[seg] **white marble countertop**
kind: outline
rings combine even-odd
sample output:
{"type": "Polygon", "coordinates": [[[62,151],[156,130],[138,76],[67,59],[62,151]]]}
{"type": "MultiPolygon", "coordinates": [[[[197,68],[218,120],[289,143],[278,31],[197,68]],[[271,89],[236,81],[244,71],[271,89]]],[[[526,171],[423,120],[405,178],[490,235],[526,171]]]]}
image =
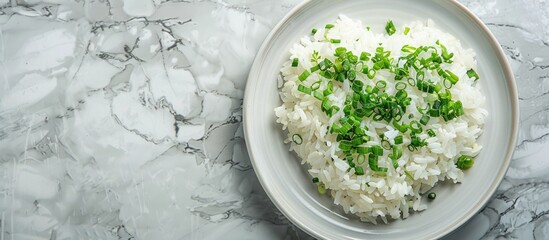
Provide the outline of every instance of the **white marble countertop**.
{"type": "MultiPolygon", "coordinates": [[[[261,42],[270,30],[299,0],[12,0],[0,0],[0,233],[0,240],[17,239],[305,239],[310,238],[294,226],[275,208],[258,183],[247,155],[243,137],[241,104],[248,70],[261,42]]],[[[498,238],[549,239],[549,71],[549,3],[544,0],[460,0],[483,20],[498,38],[514,70],[520,97],[520,132],[514,157],[506,178],[487,207],[449,238],[462,239],[498,238]]]]}

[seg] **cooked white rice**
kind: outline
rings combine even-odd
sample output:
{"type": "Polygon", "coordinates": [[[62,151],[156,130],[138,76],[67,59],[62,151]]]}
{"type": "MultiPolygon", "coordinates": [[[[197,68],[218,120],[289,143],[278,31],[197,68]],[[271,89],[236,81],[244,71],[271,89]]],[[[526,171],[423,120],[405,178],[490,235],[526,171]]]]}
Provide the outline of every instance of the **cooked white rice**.
{"type": "MultiPolygon", "coordinates": [[[[476,156],[482,148],[476,141],[481,133],[487,112],[484,108],[485,99],[478,84],[466,74],[467,70],[476,67],[475,52],[471,49],[464,49],[457,38],[436,28],[432,21],[422,22],[418,21],[399,26],[396,22],[397,32],[390,37],[383,29],[368,29],[359,21],[355,21],[341,15],[327,35],[327,39],[341,39],[341,44],[336,45],[324,41],[325,29],[320,27],[314,36],[305,36],[290,49],[290,60],[285,63],[281,70],[284,82],[279,94],[284,104],[274,110],[278,121],[288,133],[286,141],[292,150],[310,167],[309,174],[325,184],[336,204],[342,206],[345,212],[355,214],[365,221],[376,223],[380,219],[386,223],[389,218],[395,219],[408,217],[412,209],[417,212],[428,207],[421,203],[422,194],[429,190],[439,181],[449,179],[455,183],[461,182],[465,174],[455,166],[455,159],[462,154],[476,156]],[[375,175],[365,164],[364,170],[365,174],[361,176],[354,175],[354,170],[348,171],[349,167],[338,148],[335,134],[328,133],[327,128],[344,114],[341,111],[329,118],[321,109],[320,101],[297,90],[299,84],[298,75],[306,69],[310,69],[315,64],[310,61],[313,51],[317,51],[322,58],[332,58],[336,46],[342,46],[357,54],[364,52],[374,53],[380,42],[391,54],[397,60],[401,53],[400,49],[405,45],[418,46],[435,46],[438,39],[454,54],[454,62],[447,68],[457,75],[460,79],[456,85],[450,89],[454,100],[459,100],[463,103],[464,115],[448,122],[438,118],[431,118],[428,126],[436,132],[436,137],[429,137],[423,132],[420,136],[429,144],[414,153],[403,147],[403,156],[398,160],[399,166],[395,170],[386,154],[379,160],[379,166],[390,168],[385,176],[375,175]],[[294,143],[291,138],[295,134],[302,136],[303,143],[299,145],[294,143]],[[299,59],[299,67],[291,67],[294,57],[299,59]],[[403,34],[405,27],[411,28],[408,35],[403,34]],[[413,180],[406,176],[405,171],[413,176],[413,180]]],[[[381,144],[378,134],[383,133],[391,140],[398,131],[384,122],[375,122],[365,118],[362,123],[370,129],[366,134],[372,137],[368,144],[381,144]]],[[[364,80],[365,85],[374,85],[377,80],[387,81],[387,93],[394,94],[394,84],[393,75],[387,71],[379,71],[374,80],[370,80],[359,74],[356,78],[364,80]]],[[[403,121],[409,113],[420,116],[415,106],[423,103],[426,94],[408,86],[407,91],[412,100],[403,121]]],[[[330,100],[341,109],[349,88],[347,83],[341,88],[335,88],[330,100]]],[[[309,85],[323,78],[317,72],[311,74],[304,82],[309,85]]],[[[438,75],[426,73],[426,77],[437,82],[442,81],[438,75]]],[[[404,143],[409,143],[410,139],[405,136],[404,143]]]]}

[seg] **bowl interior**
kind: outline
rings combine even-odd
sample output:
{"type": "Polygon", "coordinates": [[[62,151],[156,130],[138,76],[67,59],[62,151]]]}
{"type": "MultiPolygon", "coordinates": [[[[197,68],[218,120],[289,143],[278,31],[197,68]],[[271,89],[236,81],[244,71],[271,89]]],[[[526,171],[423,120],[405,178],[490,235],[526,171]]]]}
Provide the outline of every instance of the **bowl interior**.
{"type": "Polygon", "coordinates": [[[382,239],[417,239],[441,237],[458,227],[478,211],[489,199],[501,181],[507,169],[515,142],[517,126],[517,98],[513,77],[500,47],[483,25],[460,5],[453,1],[441,0],[402,1],[396,0],[316,0],[303,2],[287,16],[268,37],[257,56],[249,76],[244,102],[244,125],[247,144],[255,171],[267,193],[280,210],[293,222],[308,233],[320,238],[341,239],[371,238],[382,239]],[[463,184],[442,184],[437,187],[437,199],[429,203],[426,211],[415,213],[405,220],[397,220],[388,224],[375,225],[361,222],[352,216],[343,213],[340,206],[334,205],[330,196],[320,196],[306,171],[308,167],[300,165],[300,161],[283,142],[285,134],[276,122],[273,109],[281,104],[277,86],[277,78],[281,65],[289,56],[288,49],[303,36],[309,34],[312,28],[318,28],[336,20],[339,13],[360,20],[378,31],[383,30],[387,20],[391,19],[396,25],[415,20],[433,19],[438,27],[460,39],[465,48],[473,48],[477,54],[479,82],[486,97],[486,108],[489,113],[480,143],[485,147],[476,159],[475,166],[466,172],[463,184]]]}

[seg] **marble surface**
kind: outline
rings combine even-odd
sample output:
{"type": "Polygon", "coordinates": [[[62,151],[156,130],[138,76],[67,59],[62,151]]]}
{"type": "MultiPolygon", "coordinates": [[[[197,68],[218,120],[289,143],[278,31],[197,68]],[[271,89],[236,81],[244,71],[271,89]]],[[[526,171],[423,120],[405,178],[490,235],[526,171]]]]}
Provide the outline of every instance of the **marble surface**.
{"type": "MultiPolygon", "coordinates": [[[[242,99],[248,70],[261,43],[270,29],[300,0],[0,0],[0,239],[306,239],[311,238],[290,223],[272,204],[258,183],[247,155],[242,130],[242,99]]],[[[514,70],[520,97],[520,133],[511,167],[497,193],[487,206],[449,239],[549,239],[549,81],[549,3],[545,0],[460,0],[483,20],[498,38],[514,70]]]]}

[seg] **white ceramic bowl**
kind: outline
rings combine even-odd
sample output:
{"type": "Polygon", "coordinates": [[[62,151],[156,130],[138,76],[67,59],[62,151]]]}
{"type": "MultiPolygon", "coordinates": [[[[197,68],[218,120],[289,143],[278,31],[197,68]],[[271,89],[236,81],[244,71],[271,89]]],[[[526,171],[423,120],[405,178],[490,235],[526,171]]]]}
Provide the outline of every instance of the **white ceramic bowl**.
{"type": "Polygon", "coordinates": [[[313,0],[305,1],[292,10],[273,30],[266,39],[257,55],[249,75],[244,100],[244,126],[247,145],[254,169],[263,187],[273,202],[294,224],[315,237],[326,239],[430,239],[439,238],[458,228],[482,208],[493,194],[506,173],[515,144],[518,121],[518,101],[514,79],[504,54],[497,41],[482,22],[463,6],[452,0],[313,0]],[[307,167],[300,165],[300,161],[283,142],[285,134],[276,122],[273,109],[282,103],[278,95],[277,78],[282,64],[289,56],[288,50],[300,38],[310,33],[311,29],[334,21],[340,13],[381,30],[388,19],[401,23],[417,20],[433,19],[438,27],[460,39],[463,45],[476,51],[481,85],[487,100],[487,109],[489,113],[483,134],[479,140],[484,148],[476,160],[475,166],[467,171],[463,184],[442,184],[437,187],[437,199],[428,204],[428,210],[412,214],[408,219],[375,225],[358,221],[355,217],[343,213],[340,206],[334,205],[330,196],[320,196],[306,171],[307,167]]]}

